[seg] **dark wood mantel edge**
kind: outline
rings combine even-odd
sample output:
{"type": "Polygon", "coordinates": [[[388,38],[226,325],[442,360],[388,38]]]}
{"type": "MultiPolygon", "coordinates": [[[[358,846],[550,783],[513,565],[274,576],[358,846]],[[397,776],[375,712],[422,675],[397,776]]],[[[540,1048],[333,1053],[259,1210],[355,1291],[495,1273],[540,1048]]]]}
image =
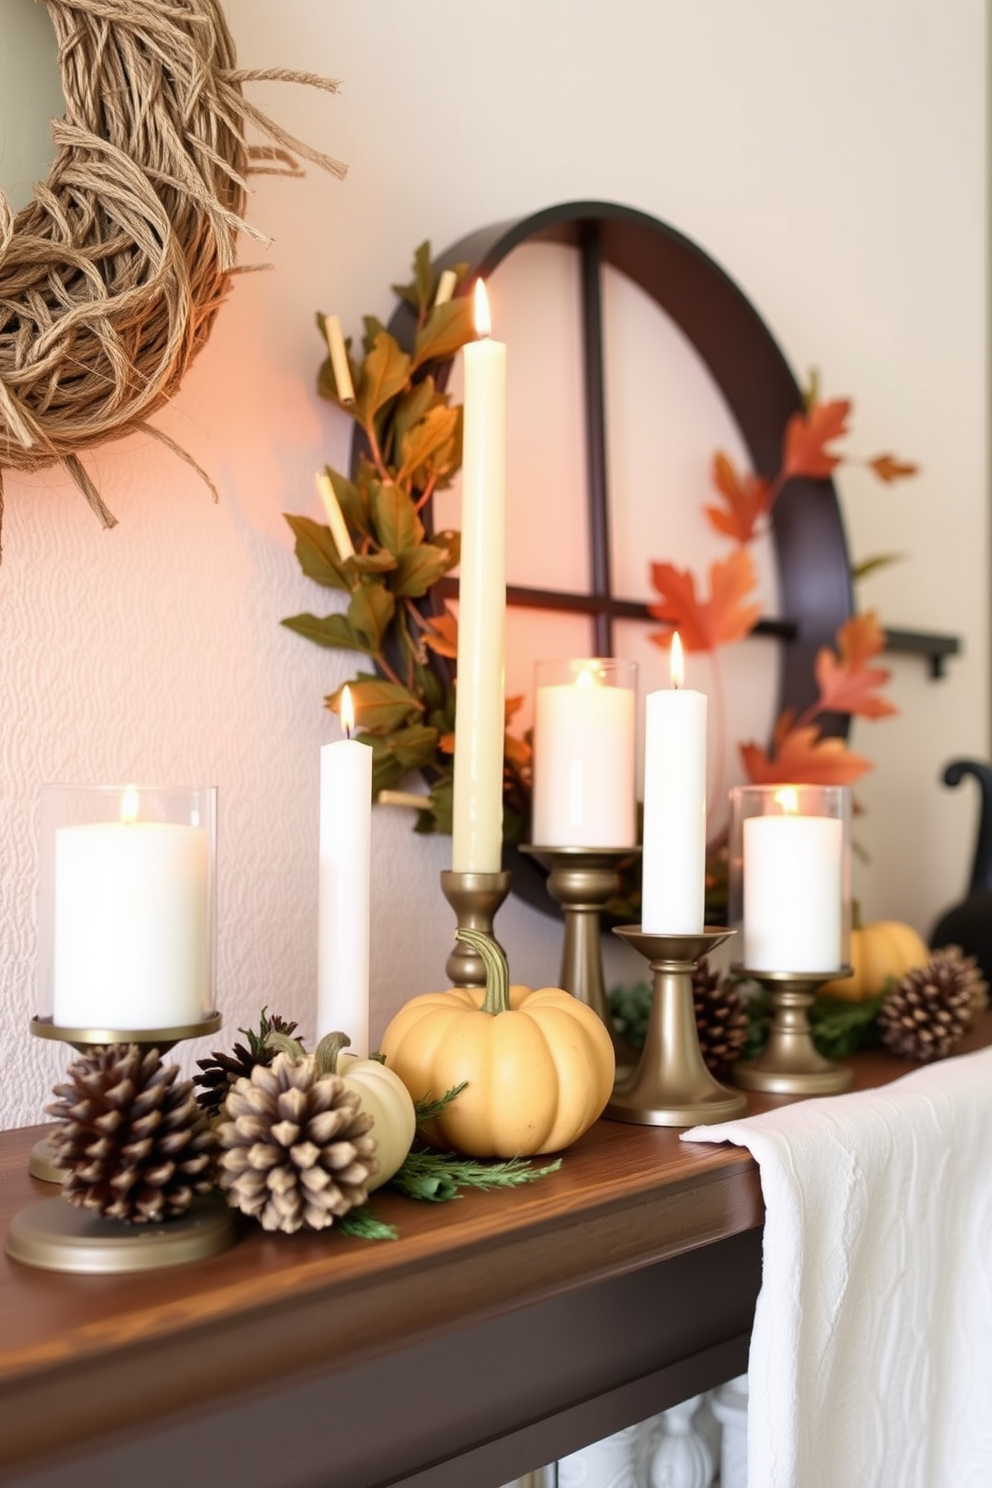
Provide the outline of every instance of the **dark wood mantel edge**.
{"type": "Polygon", "coordinates": [[[6,1379],[0,1394],[0,1483],[8,1469],[40,1458],[39,1420],[58,1420],[60,1449],[75,1448],[114,1434],[127,1421],[129,1434],[176,1417],[210,1411],[266,1392],[275,1377],[287,1384],[336,1373],[386,1354],[572,1289],[657,1262],[762,1224],[763,1210],[756,1166],[742,1153],[743,1161],[620,1200],[616,1198],[509,1233],[497,1231],[454,1250],[435,1250],[392,1270],[268,1298],[266,1302],[202,1319],[186,1318],[186,1326],[150,1338],[145,1332],[86,1358],[49,1359],[6,1379]]]}

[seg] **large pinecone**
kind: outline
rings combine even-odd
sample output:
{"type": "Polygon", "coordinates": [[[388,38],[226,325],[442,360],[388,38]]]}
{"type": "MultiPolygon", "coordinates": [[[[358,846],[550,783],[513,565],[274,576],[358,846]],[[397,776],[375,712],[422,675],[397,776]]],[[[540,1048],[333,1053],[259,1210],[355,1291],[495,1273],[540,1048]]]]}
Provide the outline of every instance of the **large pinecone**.
{"type": "Polygon", "coordinates": [[[259,1220],[265,1230],[292,1233],[304,1227],[319,1230],[331,1225],[335,1219],[367,1200],[367,1180],[378,1168],[375,1138],[369,1134],[374,1117],[360,1109],[359,1097],[337,1076],[320,1073],[312,1056],[296,1062],[286,1053],[278,1053],[270,1066],[255,1065],[249,1077],[237,1079],[227,1098],[227,1114],[216,1129],[222,1150],[218,1180],[231,1206],[259,1220]]]}
{"type": "Polygon", "coordinates": [[[197,1099],[201,1107],[212,1117],[220,1115],[230,1089],[240,1077],[249,1077],[256,1064],[271,1065],[276,1051],[265,1042],[272,1031],[291,1036],[297,1029],[296,1021],[288,1022],[278,1015],[267,1016],[267,1008],[263,1008],[258,1031],[251,1029],[238,1029],[247,1037],[248,1045],[236,1042],[230,1055],[220,1051],[212,1051],[210,1057],[196,1061],[202,1073],[196,1076],[197,1099]]]}
{"type": "Polygon", "coordinates": [[[925,966],[909,971],[883,1001],[877,1022],[882,1043],[898,1057],[925,1062],[947,1056],[972,1022],[976,997],[984,983],[974,958],[964,956],[960,948],[952,946],[934,952],[925,966]]]}
{"type": "Polygon", "coordinates": [[[706,1066],[715,1077],[722,1078],[744,1050],[748,1031],[748,1019],[740,993],[734,982],[711,971],[705,956],[694,967],[692,977],[694,1009],[701,1053],[706,1066]]]}
{"type": "Polygon", "coordinates": [[[193,1093],[192,1081],[177,1081],[178,1065],[164,1066],[158,1051],[133,1044],[94,1047],[70,1064],[65,1082],[53,1088],[56,1100],[45,1109],[58,1123],[51,1137],[57,1166],[68,1170],[61,1192],[71,1203],[106,1217],[138,1224],[156,1222],[186,1212],[195,1194],[208,1192],[212,1185],[213,1136],[193,1093]]]}

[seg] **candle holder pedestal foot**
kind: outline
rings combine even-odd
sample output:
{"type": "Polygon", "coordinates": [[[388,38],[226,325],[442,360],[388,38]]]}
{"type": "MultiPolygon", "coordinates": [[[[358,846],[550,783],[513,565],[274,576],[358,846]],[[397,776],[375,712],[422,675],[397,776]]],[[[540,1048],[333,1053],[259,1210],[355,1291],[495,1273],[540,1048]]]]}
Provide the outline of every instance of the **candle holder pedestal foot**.
{"type": "Polygon", "coordinates": [[[6,1251],[13,1259],[35,1268],[81,1274],[118,1274],[162,1268],[204,1258],[225,1251],[236,1239],[234,1213],[220,1201],[210,1197],[194,1200],[188,1212],[160,1223],[136,1225],[99,1217],[56,1197],[30,1204],[15,1215],[7,1232],[6,1251]]]}
{"type": "Polygon", "coordinates": [[[731,1077],[737,1087],[776,1095],[808,1097],[844,1093],[852,1088],[854,1076],[850,1067],[828,1060],[818,1052],[813,1041],[808,1014],[818,988],[828,981],[850,975],[850,966],[820,973],[766,972],[734,967],[735,974],[758,982],[769,991],[773,1010],[772,1021],[765,1047],[754,1060],[739,1062],[733,1066],[731,1077]]]}
{"type": "Polygon", "coordinates": [[[40,1181],[60,1186],[65,1176],[64,1170],[55,1164],[55,1149],[49,1138],[41,1138],[34,1145],[29,1156],[28,1171],[31,1176],[40,1181]]]}
{"type": "Polygon", "coordinates": [[[627,1073],[638,1063],[638,1053],[617,1031],[611,1015],[604,985],[602,964],[600,915],[610,900],[618,894],[621,886],[621,869],[641,852],[639,847],[614,848],[550,847],[529,845],[519,848],[549,870],[548,893],[562,906],[565,924],[559,985],[595,1011],[611,1036],[619,1075],[627,1073]]]}
{"type": "MultiPolygon", "coordinates": [[[[443,870],[440,876],[442,892],[455,913],[457,928],[475,930],[494,938],[493,929],[495,915],[509,893],[513,877],[509,871],[493,873],[467,873],[443,870]]],[[[463,942],[457,940],[446,962],[446,972],[453,987],[469,988],[485,986],[485,970],[480,956],[463,942]]]]}
{"type": "Polygon", "coordinates": [[[734,933],[726,927],[707,927],[699,934],[671,935],[654,934],[635,927],[619,927],[614,931],[648,960],[654,978],[653,997],[645,1043],[637,1067],[630,1076],[618,1083],[603,1115],[611,1119],[630,1123],[664,1126],[688,1126],[713,1124],[748,1114],[747,1097],[717,1082],[705,1066],[700,1049],[692,996],[692,971],[697,962],[734,933]]]}

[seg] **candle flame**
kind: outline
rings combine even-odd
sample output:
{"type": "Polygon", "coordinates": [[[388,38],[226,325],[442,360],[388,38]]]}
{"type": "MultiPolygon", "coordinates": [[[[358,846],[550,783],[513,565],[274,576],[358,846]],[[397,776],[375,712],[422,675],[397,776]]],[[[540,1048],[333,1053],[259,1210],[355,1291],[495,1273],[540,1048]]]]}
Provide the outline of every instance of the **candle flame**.
{"type": "Polygon", "coordinates": [[[582,666],[579,670],[576,677],[576,685],[585,688],[589,688],[597,686],[600,680],[599,671],[595,666],[582,666]]]}
{"type": "Polygon", "coordinates": [[[684,685],[684,657],[682,644],[678,633],[676,630],[672,636],[670,659],[670,676],[672,688],[679,689],[684,685]]]}
{"type": "Polygon", "coordinates": [[[355,727],[355,710],[350,687],[346,685],[342,692],[340,707],[340,717],[346,738],[350,739],[355,727]]]}
{"type": "Polygon", "coordinates": [[[484,282],[481,278],[476,281],[474,296],[474,312],[476,333],[479,338],[488,338],[491,334],[491,317],[488,296],[484,282]]]}
{"type": "Polygon", "coordinates": [[[799,810],[798,792],[794,786],[785,786],[775,792],[774,797],[776,804],[780,806],[784,814],[798,814],[799,810]]]}
{"type": "Polygon", "coordinates": [[[137,819],[139,811],[139,800],[138,793],[135,787],[129,785],[125,790],[122,797],[120,814],[122,823],[129,825],[133,824],[137,819]]]}

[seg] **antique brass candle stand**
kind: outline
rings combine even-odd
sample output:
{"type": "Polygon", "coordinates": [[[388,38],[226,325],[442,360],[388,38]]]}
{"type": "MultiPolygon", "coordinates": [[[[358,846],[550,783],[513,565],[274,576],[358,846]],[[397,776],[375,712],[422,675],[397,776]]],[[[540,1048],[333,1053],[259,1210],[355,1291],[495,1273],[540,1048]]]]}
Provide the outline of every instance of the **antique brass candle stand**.
{"type": "MultiPolygon", "coordinates": [[[[91,1274],[116,1274],[165,1267],[211,1256],[228,1248],[236,1238],[233,1214],[226,1206],[209,1197],[194,1199],[187,1213],[157,1223],[132,1224],[100,1217],[56,1197],[30,1204],[15,1215],[7,1234],[6,1251],[14,1260],[42,1269],[91,1274]]],[[[67,1028],[54,1025],[51,1018],[34,1017],[29,1027],[35,1036],[67,1042],[81,1052],[90,1047],[131,1043],[165,1052],[182,1040],[206,1035],[220,1028],[221,1016],[215,1012],[194,1025],[154,1030],[122,1030],[67,1028]]],[[[33,1149],[29,1171],[35,1176],[60,1185],[65,1173],[54,1164],[54,1149],[44,1140],[33,1149]],[[41,1167],[50,1162],[51,1179],[35,1168],[41,1167]]]]}
{"type": "MultiPolygon", "coordinates": [[[[475,930],[494,938],[493,927],[495,915],[509,893],[512,877],[511,872],[479,873],[449,871],[440,874],[442,892],[456,914],[456,928],[475,930]]],[[[453,987],[485,987],[485,973],[481,957],[464,942],[456,941],[446,963],[446,972],[453,987]]]]}
{"type": "Polygon", "coordinates": [[[693,1004],[692,973],[695,964],[734,933],[726,927],[707,927],[699,934],[670,935],[645,932],[638,925],[614,930],[648,960],[654,977],[653,996],[644,1048],[634,1073],[618,1083],[604,1114],[612,1119],[630,1123],[669,1126],[712,1124],[747,1114],[747,1097],[717,1082],[705,1066],[700,1049],[693,1004]]]}
{"type": "Polygon", "coordinates": [[[815,1049],[808,1016],[817,988],[827,982],[851,974],[850,966],[830,972],[767,972],[733,967],[735,974],[757,982],[767,989],[771,999],[773,1015],[766,1046],[754,1060],[739,1062],[733,1066],[731,1077],[737,1087],[778,1095],[809,1096],[836,1094],[848,1091],[853,1083],[853,1071],[847,1066],[826,1059],[815,1049]]]}
{"type": "Polygon", "coordinates": [[[629,1072],[638,1061],[638,1053],[617,1031],[610,1013],[603,978],[600,915],[607,905],[621,890],[621,869],[640,853],[640,847],[601,848],[522,846],[520,850],[533,857],[549,871],[547,886],[549,894],[562,906],[565,924],[559,985],[595,1011],[609,1032],[613,1044],[619,1075],[629,1072]]]}

